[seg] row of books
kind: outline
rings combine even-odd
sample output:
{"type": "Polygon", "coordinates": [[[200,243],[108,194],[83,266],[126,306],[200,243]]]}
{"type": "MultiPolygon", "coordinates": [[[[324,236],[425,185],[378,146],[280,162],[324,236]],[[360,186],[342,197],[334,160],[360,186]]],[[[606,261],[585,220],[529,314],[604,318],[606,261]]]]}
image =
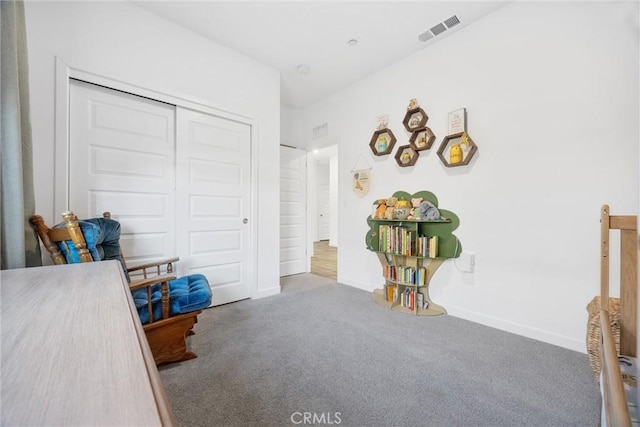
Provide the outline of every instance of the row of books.
{"type": "Polygon", "coordinates": [[[416,306],[422,309],[426,309],[429,303],[424,299],[424,295],[416,290],[410,288],[406,288],[401,294],[400,302],[402,306],[410,310],[415,310],[416,306]]]}
{"type": "Polygon", "coordinates": [[[405,283],[420,286],[426,285],[427,281],[427,272],[425,267],[420,267],[416,268],[408,266],[402,266],[386,265],[384,268],[384,277],[388,280],[395,282],[405,283]]]}
{"type": "Polygon", "coordinates": [[[403,226],[389,225],[380,224],[379,227],[379,251],[401,255],[426,257],[433,258],[437,257],[438,251],[438,236],[418,236],[415,231],[403,226]]]}
{"type": "Polygon", "coordinates": [[[438,235],[434,236],[422,236],[418,237],[416,244],[417,244],[417,256],[432,258],[436,258],[438,255],[438,235]]]}
{"type": "Polygon", "coordinates": [[[403,255],[413,255],[414,249],[412,244],[415,238],[415,231],[414,231],[402,226],[388,225],[381,224],[379,227],[379,248],[381,251],[403,255]]]}
{"type": "MultiPolygon", "coordinates": [[[[400,304],[404,307],[411,310],[415,310],[416,304],[418,308],[424,309],[428,308],[428,301],[425,300],[423,294],[415,289],[406,288],[400,292],[400,304]]],[[[386,299],[390,302],[398,300],[398,286],[394,285],[386,285],[386,299]]]]}

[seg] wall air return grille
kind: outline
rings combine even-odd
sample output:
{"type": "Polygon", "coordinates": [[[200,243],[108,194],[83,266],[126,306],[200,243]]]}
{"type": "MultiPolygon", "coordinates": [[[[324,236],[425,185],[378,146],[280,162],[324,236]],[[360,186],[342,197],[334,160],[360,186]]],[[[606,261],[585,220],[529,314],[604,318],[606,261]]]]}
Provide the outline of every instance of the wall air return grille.
{"type": "Polygon", "coordinates": [[[320,138],[325,137],[328,135],[328,123],[325,123],[320,125],[313,128],[312,133],[312,139],[316,139],[320,138]]]}
{"type": "Polygon", "coordinates": [[[457,25],[461,22],[457,16],[453,15],[451,17],[440,23],[439,23],[432,27],[427,31],[418,35],[418,39],[422,42],[425,42],[441,34],[447,30],[457,25]]]}

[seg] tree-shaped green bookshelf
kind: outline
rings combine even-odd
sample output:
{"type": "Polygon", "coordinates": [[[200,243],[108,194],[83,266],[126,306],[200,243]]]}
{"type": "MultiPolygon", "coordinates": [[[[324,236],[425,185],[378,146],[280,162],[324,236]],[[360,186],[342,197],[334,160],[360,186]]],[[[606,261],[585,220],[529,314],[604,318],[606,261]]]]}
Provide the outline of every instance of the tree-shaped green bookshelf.
{"type": "Polygon", "coordinates": [[[429,191],[422,191],[412,194],[402,191],[397,191],[392,195],[399,200],[411,201],[417,198],[429,202],[439,210],[440,219],[388,219],[368,217],[369,230],[366,236],[366,248],[376,253],[382,265],[385,282],[384,287],[373,292],[374,302],[393,310],[427,316],[446,314],[446,309],[432,302],[429,296],[429,284],[434,274],[446,259],[459,257],[463,247],[453,232],[459,226],[459,218],[453,212],[439,208],[437,196],[429,191]]]}

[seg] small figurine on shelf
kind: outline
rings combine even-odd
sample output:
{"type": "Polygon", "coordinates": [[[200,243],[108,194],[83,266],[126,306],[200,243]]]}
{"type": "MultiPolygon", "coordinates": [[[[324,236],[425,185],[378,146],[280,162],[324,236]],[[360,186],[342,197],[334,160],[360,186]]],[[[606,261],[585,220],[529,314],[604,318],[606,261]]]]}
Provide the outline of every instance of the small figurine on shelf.
{"type": "Polygon", "coordinates": [[[470,147],[469,138],[468,134],[466,132],[463,132],[462,136],[461,134],[461,143],[462,149],[465,153],[469,151],[470,147]]]}
{"type": "Polygon", "coordinates": [[[457,164],[461,162],[462,162],[463,153],[460,144],[453,144],[450,149],[450,164],[457,164]]]}
{"type": "Polygon", "coordinates": [[[378,138],[376,148],[379,153],[385,152],[387,150],[388,146],[388,141],[386,137],[387,136],[382,135],[378,138]]]}
{"type": "Polygon", "coordinates": [[[407,110],[411,110],[419,108],[418,107],[417,99],[416,98],[412,98],[411,100],[410,98],[409,106],[408,104],[407,110]]]}
{"type": "Polygon", "coordinates": [[[378,116],[377,120],[378,120],[377,130],[383,130],[387,128],[388,124],[388,116],[384,115],[385,116],[378,116]]]}
{"type": "Polygon", "coordinates": [[[411,158],[411,154],[407,151],[406,151],[404,152],[403,152],[400,159],[403,164],[407,164],[410,162],[411,158]]]}

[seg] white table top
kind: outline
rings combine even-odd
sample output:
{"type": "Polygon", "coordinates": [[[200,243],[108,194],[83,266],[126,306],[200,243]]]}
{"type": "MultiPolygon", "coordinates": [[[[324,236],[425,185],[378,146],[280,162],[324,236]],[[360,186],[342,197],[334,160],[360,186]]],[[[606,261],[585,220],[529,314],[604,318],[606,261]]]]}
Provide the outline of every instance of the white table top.
{"type": "Polygon", "coordinates": [[[161,408],[167,403],[158,398],[157,368],[150,365],[143,348],[147,342],[140,339],[141,328],[129,304],[130,292],[117,260],[100,262],[1,271],[0,289],[1,311],[1,414],[0,425],[111,425],[124,426],[161,425],[163,417],[161,408]]]}

